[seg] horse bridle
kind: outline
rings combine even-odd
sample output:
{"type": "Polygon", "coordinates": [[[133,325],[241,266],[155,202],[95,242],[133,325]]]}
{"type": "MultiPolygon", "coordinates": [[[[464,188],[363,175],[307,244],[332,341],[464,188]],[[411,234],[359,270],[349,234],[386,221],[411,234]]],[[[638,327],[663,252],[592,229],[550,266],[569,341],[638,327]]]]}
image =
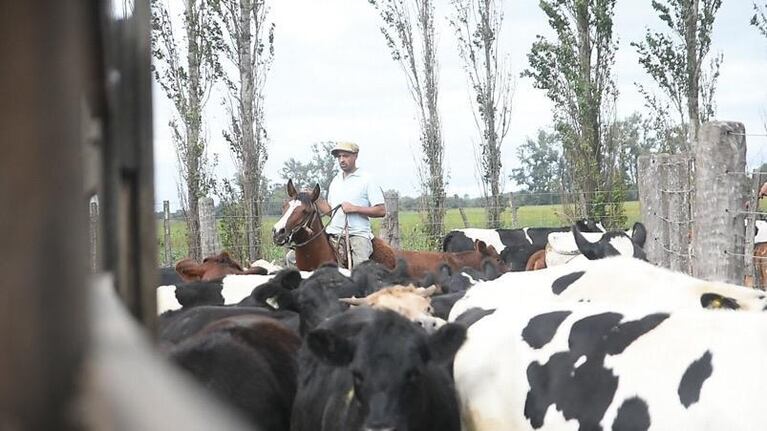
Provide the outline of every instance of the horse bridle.
{"type": "Polygon", "coordinates": [[[286,240],[286,244],[289,247],[294,249],[306,245],[321,235],[325,233],[325,228],[320,217],[330,215],[331,219],[341,206],[340,204],[331,209],[328,213],[321,213],[318,208],[316,202],[312,202],[312,207],[313,211],[302,220],[303,221],[292,228],[286,240]],[[303,229],[307,229],[316,218],[319,218],[321,229],[307,240],[300,243],[292,243],[294,235],[303,229]]]}

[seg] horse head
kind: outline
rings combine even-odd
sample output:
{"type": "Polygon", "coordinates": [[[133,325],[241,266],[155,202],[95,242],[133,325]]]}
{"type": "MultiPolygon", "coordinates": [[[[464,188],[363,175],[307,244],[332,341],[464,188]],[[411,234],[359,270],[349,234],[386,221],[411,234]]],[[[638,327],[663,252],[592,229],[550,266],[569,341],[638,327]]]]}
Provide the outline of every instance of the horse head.
{"type": "Polygon", "coordinates": [[[283,206],[283,214],[273,227],[273,242],[277,245],[284,245],[292,240],[293,236],[301,230],[309,230],[313,220],[318,216],[318,211],[315,203],[320,195],[320,187],[317,183],[311,192],[298,192],[294,186],[291,179],[288,181],[287,190],[289,198],[283,206]]]}

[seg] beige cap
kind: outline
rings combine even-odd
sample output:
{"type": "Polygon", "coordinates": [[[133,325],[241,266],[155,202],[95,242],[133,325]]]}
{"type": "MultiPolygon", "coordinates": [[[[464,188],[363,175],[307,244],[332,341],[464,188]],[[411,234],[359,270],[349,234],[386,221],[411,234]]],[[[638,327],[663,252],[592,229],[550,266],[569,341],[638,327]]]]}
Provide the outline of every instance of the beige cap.
{"type": "Polygon", "coordinates": [[[359,147],[357,144],[350,142],[337,142],[331,152],[332,156],[336,156],[338,151],[344,151],[352,153],[359,153],[359,147]]]}

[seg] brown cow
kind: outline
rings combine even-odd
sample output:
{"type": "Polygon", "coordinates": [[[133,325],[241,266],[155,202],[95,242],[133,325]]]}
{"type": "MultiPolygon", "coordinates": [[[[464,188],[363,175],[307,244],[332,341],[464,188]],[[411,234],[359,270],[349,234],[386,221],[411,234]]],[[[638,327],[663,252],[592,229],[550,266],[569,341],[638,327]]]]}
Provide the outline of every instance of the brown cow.
{"type": "Polygon", "coordinates": [[[546,264],[545,259],[546,255],[546,251],[545,249],[539,250],[532,254],[528,260],[525,270],[530,271],[538,270],[546,268],[546,264]]]}
{"type": "Polygon", "coordinates": [[[265,269],[258,267],[251,268],[244,270],[238,263],[234,261],[226,251],[220,252],[220,254],[204,258],[202,263],[199,263],[190,258],[181,259],[175,266],[176,271],[185,282],[196,281],[208,281],[222,278],[227,275],[234,274],[253,274],[264,275],[267,273],[265,269]]]}
{"type": "Polygon", "coordinates": [[[489,257],[496,267],[499,273],[503,273],[508,271],[508,267],[493,246],[487,246],[483,241],[475,240],[475,250],[459,252],[402,251],[397,251],[397,257],[404,258],[407,264],[408,276],[415,278],[420,278],[429,273],[433,273],[438,272],[441,265],[446,264],[454,271],[458,271],[464,267],[468,267],[479,270],[483,269],[483,260],[489,257]]]}
{"type": "Polygon", "coordinates": [[[437,292],[438,288],[434,286],[424,288],[411,285],[407,286],[396,285],[384,288],[362,298],[339,298],[341,302],[356,306],[366,306],[379,309],[389,309],[422,326],[429,332],[433,332],[445,323],[443,319],[433,317],[433,309],[430,303],[430,296],[437,292]]]}

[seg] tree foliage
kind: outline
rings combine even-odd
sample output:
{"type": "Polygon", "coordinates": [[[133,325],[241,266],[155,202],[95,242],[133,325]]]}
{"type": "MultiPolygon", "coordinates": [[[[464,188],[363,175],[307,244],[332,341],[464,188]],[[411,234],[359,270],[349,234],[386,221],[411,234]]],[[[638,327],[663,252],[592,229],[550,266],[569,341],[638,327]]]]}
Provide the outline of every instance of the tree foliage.
{"type": "Polygon", "coordinates": [[[222,46],[221,31],[206,0],[188,0],[184,1],[183,23],[184,33],[181,39],[175,35],[173,21],[166,4],[158,0],[152,0],[152,53],[154,60],[152,71],[156,80],[175,107],[175,116],[169,124],[180,167],[180,181],[186,188],[180,195],[187,221],[187,240],[190,256],[200,259],[200,250],[198,199],[206,195],[213,183],[210,164],[207,155],[202,116],[204,107],[214,83],[223,74],[218,56],[222,46]]]}
{"type": "Polygon", "coordinates": [[[564,185],[573,188],[576,205],[573,216],[584,216],[597,217],[603,212],[603,205],[597,203],[596,192],[611,188],[608,163],[614,156],[614,148],[605,141],[605,134],[612,116],[612,109],[617,93],[612,77],[612,68],[617,47],[613,39],[613,14],[615,0],[541,0],[539,3],[557,37],[553,41],[538,35],[528,55],[530,67],[521,75],[533,79],[535,87],[545,90],[548,97],[554,104],[554,116],[555,130],[563,145],[563,156],[569,168],[564,174],[564,185]]]}
{"type": "Polygon", "coordinates": [[[295,186],[299,189],[311,189],[315,184],[319,184],[324,195],[326,196],[330,183],[337,173],[337,166],[335,158],[329,153],[336,144],[333,140],[312,144],[311,151],[311,157],[308,162],[303,162],[291,157],[291,158],[285,161],[280,171],[280,177],[286,181],[292,179],[295,186]]]}
{"type": "Polygon", "coordinates": [[[446,181],[443,163],[444,145],[438,108],[438,65],[436,57],[436,36],[434,22],[434,0],[368,0],[378,11],[383,24],[380,28],[392,57],[401,67],[405,75],[409,91],[417,107],[417,116],[420,126],[420,140],[423,153],[421,161],[425,169],[419,169],[426,212],[425,229],[430,242],[435,246],[441,241],[444,231],[445,193],[446,181]]]}
{"type": "Polygon", "coordinates": [[[230,121],[229,128],[222,133],[235,156],[242,185],[242,203],[245,213],[246,234],[250,260],[256,260],[261,255],[261,210],[263,169],[267,156],[266,148],[268,138],[264,122],[264,86],[274,58],[274,24],[267,21],[269,8],[264,0],[208,0],[225,36],[221,47],[224,57],[232,64],[234,70],[221,76],[228,91],[225,101],[230,121]]]}
{"type": "Polygon", "coordinates": [[[767,38],[767,1],[761,5],[756,4],[758,3],[753,3],[754,14],[750,20],[750,24],[755,27],[756,27],[760,34],[767,38]]]}
{"type": "Polygon", "coordinates": [[[687,135],[687,140],[682,142],[682,146],[671,145],[673,150],[690,151],[690,143],[696,142],[700,125],[714,116],[716,108],[714,98],[719,71],[723,56],[719,54],[711,58],[705,71],[703,65],[711,47],[711,36],[716,13],[721,6],[722,0],[652,0],[652,6],[660,19],[668,28],[667,33],[646,31],[644,41],[632,42],[639,55],[639,63],[655,82],[668,103],[658,98],[642,85],[636,84],[646,101],[646,105],[657,117],[668,116],[671,108],[679,120],[671,123],[670,128],[681,127],[687,135]]]}
{"type": "Polygon", "coordinates": [[[478,146],[478,161],[481,184],[486,201],[487,228],[500,228],[500,216],[505,200],[500,199],[503,187],[501,180],[501,147],[510,125],[511,113],[512,79],[508,58],[499,62],[499,36],[503,21],[502,3],[497,0],[450,0],[454,10],[450,23],[456,34],[459,55],[464,63],[464,67],[471,89],[473,111],[475,124],[480,134],[478,146]]]}
{"type": "Polygon", "coordinates": [[[555,193],[560,191],[561,184],[564,167],[564,161],[562,157],[561,142],[556,134],[539,129],[536,139],[527,138],[524,143],[517,148],[517,157],[520,163],[519,167],[512,169],[511,179],[524,188],[526,192],[538,194],[555,193]]]}

